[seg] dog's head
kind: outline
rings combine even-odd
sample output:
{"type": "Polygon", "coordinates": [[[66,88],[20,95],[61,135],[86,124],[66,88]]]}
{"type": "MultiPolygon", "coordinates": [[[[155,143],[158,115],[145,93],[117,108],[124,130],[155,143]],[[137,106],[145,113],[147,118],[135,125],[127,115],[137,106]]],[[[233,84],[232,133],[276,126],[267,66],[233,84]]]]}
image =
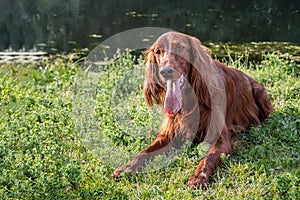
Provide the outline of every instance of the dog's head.
{"type": "Polygon", "coordinates": [[[186,91],[192,89],[194,86],[198,88],[195,84],[200,84],[195,82],[197,78],[195,77],[205,76],[207,69],[205,69],[208,64],[207,63],[211,61],[207,48],[203,46],[199,40],[193,37],[181,33],[173,32],[168,32],[159,37],[155,43],[145,52],[146,70],[145,74],[146,80],[144,87],[144,94],[147,104],[151,106],[155,103],[162,105],[168,114],[176,114],[181,111],[183,98],[186,91]]]}

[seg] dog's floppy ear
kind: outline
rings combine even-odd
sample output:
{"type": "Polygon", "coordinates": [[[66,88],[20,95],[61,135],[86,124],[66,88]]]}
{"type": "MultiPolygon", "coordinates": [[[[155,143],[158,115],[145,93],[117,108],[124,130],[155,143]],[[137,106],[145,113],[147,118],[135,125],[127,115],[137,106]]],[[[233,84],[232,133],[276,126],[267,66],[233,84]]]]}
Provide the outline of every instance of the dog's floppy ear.
{"type": "Polygon", "coordinates": [[[207,106],[211,111],[210,121],[204,141],[211,144],[216,142],[220,135],[222,130],[226,128],[225,122],[227,101],[226,96],[226,91],[224,83],[224,78],[222,74],[222,69],[218,67],[215,61],[211,58],[209,49],[201,44],[201,42],[196,38],[190,37],[191,53],[191,61],[193,73],[190,73],[193,75],[192,80],[194,80],[194,88],[198,88],[195,91],[196,95],[202,104],[207,106]]]}
{"type": "Polygon", "coordinates": [[[154,48],[149,48],[151,49],[146,50],[144,54],[145,62],[146,67],[145,72],[144,93],[144,95],[146,102],[148,106],[152,106],[156,103],[160,105],[163,105],[164,99],[164,95],[165,91],[163,87],[159,84],[158,75],[159,77],[158,71],[158,67],[155,59],[154,52],[154,48]]]}
{"type": "Polygon", "coordinates": [[[200,84],[206,84],[209,89],[212,89],[215,79],[215,77],[218,73],[215,63],[211,57],[210,54],[210,50],[201,43],[197,38],[193,37],[189,37],[190,44],[191,48],[190,62],[192,65],[195,72],[195,73],[192,74],[196,74],[200,75],[202,83],[200,84]]]}
{"type": "Polygon", "coordinates": [[[212,60],[210,56],[210,49],[204,46],[197,38],[193,37],[189,37],[190,44],[191,48],[191,63],[194,67],[198,68],[201,66],[205,67],[210,64],[211,64],[212,60]]]}

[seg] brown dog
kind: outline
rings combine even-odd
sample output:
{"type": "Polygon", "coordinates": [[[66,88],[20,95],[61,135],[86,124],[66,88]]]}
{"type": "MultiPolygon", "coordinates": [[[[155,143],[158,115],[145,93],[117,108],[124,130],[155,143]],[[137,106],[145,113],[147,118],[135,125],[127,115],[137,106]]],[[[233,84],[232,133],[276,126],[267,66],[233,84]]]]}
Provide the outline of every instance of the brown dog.
{"type": "Polygon", "coordinates": [[[238,70],[225,65],[212,59],[207,50],[198,39],[187,35],[175,32],[168,32],[159,37],[152,47],[145,52],[146,68],[145,76],[146,80],[144,87],[144,94],[147,104],[150,106],[157,104],[162,106],[166,112],[164,121],[161,131],[155,141],[149,146],[142,151],[131,161],[115,170],[111,175],[116,178],[119,177],[120,173],[126,170],[132,173],[140,171],[147,161],[153,159],[156,155],[168,152],[173,148],[181,145],[187,140],[191,140],[196,143],[204,141],[211,145],[207,154],[200,162],[195,172],[190,178],[187,185],[192,188],[206,187],[209,181],[209,177],[213,174],[220,160],[220,154],[231,154],[233,150],[232,143],[232,138],[237,132],[237,130],[247,130],[251,124],[260,124],[262,120],[266,119],[273,110],[273,108],[263,86],[254,80],[249,76],[238,70]]]}

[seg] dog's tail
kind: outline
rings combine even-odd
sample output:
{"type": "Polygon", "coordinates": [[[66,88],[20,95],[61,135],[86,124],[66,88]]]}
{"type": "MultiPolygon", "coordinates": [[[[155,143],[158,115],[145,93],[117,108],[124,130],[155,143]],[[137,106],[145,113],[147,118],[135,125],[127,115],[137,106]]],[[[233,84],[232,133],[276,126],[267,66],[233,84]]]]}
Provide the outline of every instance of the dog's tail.
{"type": "Polygon", "coordinates": [[[260,121],[262,121],[266,119],[273,111],[274,110],[266,91],[264,87],[255,81],[251,83],[252,89],[252,93],[256,103],[259,109],[259,117],[260,121]]]}

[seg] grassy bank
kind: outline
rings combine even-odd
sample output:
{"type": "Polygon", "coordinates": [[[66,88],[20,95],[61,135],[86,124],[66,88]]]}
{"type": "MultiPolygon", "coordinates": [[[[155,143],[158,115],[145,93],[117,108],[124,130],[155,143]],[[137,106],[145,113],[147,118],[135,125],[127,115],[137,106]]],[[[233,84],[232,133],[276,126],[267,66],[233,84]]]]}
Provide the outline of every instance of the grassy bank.
{"type": "Polygon", "coordinates": [[[142,94],[143,74],[142,61],[135,62],[133,57],[127,54],[117,56],[112,63],[102,67],[100,71],[87,77],[83,72],[81,62],[77,63],[57,56],[53,61],[45,61],[38,65],[7,64],[1,66],[0,71],[0,199],[170,199],[300,199],[300,193],[300,134],[300,91],[299,66],[289,59],[283,59],[273,55],[265,55],[259,64],[245,64],[238,60],[227,60],[228,64],[244,71],[266,86],[276,110],[270,119],[259,127],[253,127],[248,133],[242,133],[238,143],[236,153],[232,156],[224,158],[216,173],[212,178],[212,183],[208,189],[195,191],[187,188],[186,183],[201,158],[196,147],[188,150],[169,165],[154,171],[123,177],[116,183],[109,175],[117,166],[142,149],[154,138],[161,117],[158,111],[149,110],[145,105],[142,94]]]}

